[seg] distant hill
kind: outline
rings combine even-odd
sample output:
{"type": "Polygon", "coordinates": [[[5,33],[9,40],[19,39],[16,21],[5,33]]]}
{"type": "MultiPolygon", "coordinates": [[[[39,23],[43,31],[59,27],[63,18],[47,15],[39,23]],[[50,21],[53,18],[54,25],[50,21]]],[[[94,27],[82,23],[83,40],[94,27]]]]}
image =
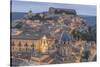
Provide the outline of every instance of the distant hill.
{"type": "MultiPolygon", "coordinates": [[[[78,15],[85,19],[87,24],[89,25],[93,25],[92,26],[96,24],[96,16],[92,16],[84,15],[78,15]]],[[[27,13],[21,12],[12,12],[11,16],[11,20],[15,20],[23,18],[27,13]]]]}
{"type": "Polygon", "coordinates": [[[84,15],[79,15],[84,19],[85,19],[87,24],[90,25],[94,26],[95,24],[96,26],[96,16],[92,16],[84,15]]]}
{"type": "Polygon", "coordinates": [[[11,19],[14,20],[20,19],[24,17],[25,13],[26,14],[28,13],[20,12],[12,12],[11,15],[11,19]]]}

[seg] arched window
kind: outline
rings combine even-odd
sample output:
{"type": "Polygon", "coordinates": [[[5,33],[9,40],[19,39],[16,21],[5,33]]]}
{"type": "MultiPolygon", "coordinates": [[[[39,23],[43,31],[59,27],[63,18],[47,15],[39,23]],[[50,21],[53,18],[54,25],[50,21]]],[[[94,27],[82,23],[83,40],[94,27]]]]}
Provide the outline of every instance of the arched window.
{"type": "Polygon", "coordinates": [[[34,50],[34,44],[32,42],[31,49],[34,50]]]}
{"type": "Polygon", "coordinates": [[[28,48],[28,44],[27,43],[23,46],[25,46],[27,52],[28,48]]]}
{"type": "Polygon", "coordinates": [[[19,51],[21,51],[21,42],[19,42],[18,47],[19,47],[19,51]]]}
{"type": "Polygon", "coordinates": [[[32,43],[31,47],[34,48],[34,44],[32,43]]]}
{"type": "Polygon", "coordinates": [[[14,45],[15,47],[14,40],[11,44],[11,51],[15,50],[14,49],[14,45]]]}
{"type": "Polygon", "coordinates": [[[18,46],[21,47],[21,42],[19,42],[18,46]]]}
{"type": "Polygon", "coordinates": [[[23,46],[28,47],[28,44],[27,43],[23,46]]]}

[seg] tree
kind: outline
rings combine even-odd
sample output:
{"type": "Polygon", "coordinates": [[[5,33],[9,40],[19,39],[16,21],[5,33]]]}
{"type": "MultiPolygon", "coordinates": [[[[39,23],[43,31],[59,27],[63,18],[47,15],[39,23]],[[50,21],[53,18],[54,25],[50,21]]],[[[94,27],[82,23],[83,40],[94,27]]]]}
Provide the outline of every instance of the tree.
{"type": "Polygon", "coordinates": [[[91,28],[93,27],[89,27],[88,32],[84,32],[83,30],[83,32],[77,31],[74,30],[72,33],[73,37],[76,39],[80,39],[90,41],[96,41],[96,31],[95,27],[91,28]]]}
{"type": "Polygon", "coordinates": [[[22,27],[23,23],[24,22],[18,22],[18,23],[15,27],[15,28],[20,29],[22,27]]]}

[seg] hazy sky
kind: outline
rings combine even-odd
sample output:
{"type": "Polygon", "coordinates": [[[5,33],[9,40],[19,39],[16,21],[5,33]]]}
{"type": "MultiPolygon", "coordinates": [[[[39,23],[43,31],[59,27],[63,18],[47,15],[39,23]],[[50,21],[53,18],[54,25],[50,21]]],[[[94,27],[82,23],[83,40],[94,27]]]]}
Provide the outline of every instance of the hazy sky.
{"type": "Polygon", "coordinates": [[[77,14],[84,15],[94,15],[95,17],[96,13],[96,6],[94,5],[85,5],[71,4],[65,4],[53,3],[39,2],[32,2],[20,1],[12,0],[12,12],[27,12],[31,9],[33,12],[34,13],[46,11],[48,11],[49,7],[61,8],[68,9],[75,9],[77,12],[77,14]]]}

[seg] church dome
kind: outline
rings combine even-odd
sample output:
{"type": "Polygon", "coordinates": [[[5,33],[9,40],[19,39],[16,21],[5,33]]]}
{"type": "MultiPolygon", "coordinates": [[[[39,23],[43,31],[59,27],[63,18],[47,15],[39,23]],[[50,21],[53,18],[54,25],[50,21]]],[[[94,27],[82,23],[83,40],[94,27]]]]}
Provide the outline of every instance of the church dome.
{"type": "Polygon", "coordinates": [[[65,32],[62,32],[61,37],[61,41],[65,41],[64,42],[72,40],[72,39],[71,35],[67,32],[63,31],[65,32]]]}

